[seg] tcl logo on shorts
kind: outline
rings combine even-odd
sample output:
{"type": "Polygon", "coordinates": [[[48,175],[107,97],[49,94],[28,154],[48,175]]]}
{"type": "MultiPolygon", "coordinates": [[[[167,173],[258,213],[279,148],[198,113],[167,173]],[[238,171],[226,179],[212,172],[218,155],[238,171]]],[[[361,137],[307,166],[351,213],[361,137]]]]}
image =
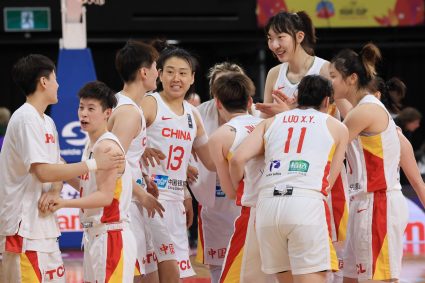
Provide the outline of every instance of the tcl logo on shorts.
{"type": "Polygon", "coordinates": [[[62,265],[57,268],[58,269],[54,269],[46,271],[45,272],[47,281],[48,280],[52,280],[56,278],[60,278],[64,276],[65,270],[64,266],[62,265]]]}
{"type": "Polygon", "coordinates": [[[65,140],[65,142],[71,145],[76,146],[83,146],[86,144],[87,138],[87,134],[81,130],[79,121],[72,121],[64,126],[62,130],[61,135],[65,140]]]}
{"type": "Polygon", "coordinates": [[[191,269],[191,266],[190,261],[188,258],[187,260],[183,260],[179,262],[176,263],[178,264],[181,271],[183,271],[191,269]]]}

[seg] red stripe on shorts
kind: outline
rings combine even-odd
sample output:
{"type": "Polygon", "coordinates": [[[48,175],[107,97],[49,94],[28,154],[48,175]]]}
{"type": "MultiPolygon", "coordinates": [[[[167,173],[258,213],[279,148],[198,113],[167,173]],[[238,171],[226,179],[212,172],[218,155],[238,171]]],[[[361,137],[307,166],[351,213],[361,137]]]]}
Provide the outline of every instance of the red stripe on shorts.
{"type": "Polygon", "coordinates": [[[247,230],[250,214],[250,207],[242,206],[241,212],[240,216],[236,219],[235,224],[235,230],[231,238],[229,248],[225,261],[223,265],[223,270],[221,275],[220,282],[221,283],[225,282],[227,276],[229,271],[234,263],[235,258],[237,257],[244,246],[246,238],[247,230]]]}
{"type": "Polygon", "coordinates": [[[108,282],[118,265],[120,261],[123,247],[122,232],[122,230],[111,230],[113,231],[108,231],[107,246],[106,272],[105,282],[108,282]]]}
{"type": "Polygon", "coordinates": [[[372,222],[372,240],[373,270],[373,274],[375,274],[376,268],[377,259],[380,253],[383,246],[384,241],[387,234],[387,199],[386,190],[384,191],[379,191],[374,193],[373,207],[372,222]]]}
{"type": "Polygon", "coordinates": [[[41,272],[39,268],[37,252],[35,251],[26,251],[25,254],[27,257],[40,283],[41,281],[42,283],[42,277],[41,272]]]}

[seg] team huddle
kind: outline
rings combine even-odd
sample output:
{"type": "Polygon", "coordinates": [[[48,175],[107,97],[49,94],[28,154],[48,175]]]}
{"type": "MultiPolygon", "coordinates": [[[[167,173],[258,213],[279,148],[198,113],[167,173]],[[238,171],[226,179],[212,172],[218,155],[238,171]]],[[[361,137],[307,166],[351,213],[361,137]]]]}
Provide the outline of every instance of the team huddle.
{"type": "Polygon", "coordinates": [[[240,66],[227,62],[216,64],[209,71],[211,99],[196,108],[185,100],[193,84],[197,62],[187,50],[172,46],[156,46],[130,40],[116,53],[115,66],[125,86],[116,94],[104,83],[97,81],[88,83],[80,89],[78,115],[82,130],[89,136],[80,163],[67,164],[61,159],[56,128],[52,119],[44,113],[47,107],[58,102],[55,65],[48,57],[33,54],[20,59],[13,67],[12,78],[26,96],[26,103],[13,113],[9,123],[0,157],[0,252],[3,256],[3,282],[65,282],[66,274],[57,239],[60,234],[55,214],[59,208],[80,208],[80,219],[84,232],[84,282],[176,282],[195,274],[190,258],[187,232],[189,208],[192,204],[190,189],[200,204],[197,260],[209,266],[212,282],[397,282],[400,277],[403,249],[403,236],[408,217],[407,203],[401,191],[398,172],[401,167],[421,200],[425,204],[425,186],[415,162],[411,145],[398,128],[373,87],[376,77],[375,63],[381,58],[379,48],[370,42],[358,53],[349,49],[340,51],[330,62],[314,55],[315,32],[310,17],[304,12],[293,13],[281,12],[269,19],[265,29],[269,48],[281,64],[271,69],[267,75],[263,103],[253,103],[255,85],[240,66]],[[59,197],[64,181],[80,192],[80,198],[68,200],[59,197]]]}

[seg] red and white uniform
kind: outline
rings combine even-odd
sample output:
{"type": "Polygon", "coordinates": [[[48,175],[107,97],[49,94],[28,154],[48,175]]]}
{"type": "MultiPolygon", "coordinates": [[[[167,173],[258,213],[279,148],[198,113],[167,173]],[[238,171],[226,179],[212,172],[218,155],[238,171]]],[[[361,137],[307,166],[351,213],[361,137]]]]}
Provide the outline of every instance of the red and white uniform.
{"type": "MultiPolygon", "coordinates": [[[[198,215],[198,246],[196,260],[200,263],[219,266],[223,264],[229,242],[234,230],[234,222],[240,213],[240,207],[236,206],[234,200],[228,199],[221,189],[220,182],[216,172],[212,172],[205,168],[201,162],[194,163],[199,171],[199,180],[190,186],[192,191],[200,204],[198,215]]],[[[203,103],[198,108],[199,112],[203,120],[206,133],[210,136],[219,126],[219,120],[218,113],[214,99],[203,103]]]]}
{"type": "MultiPolygon", "coordinates": [[[[156,256],[153,247],[151,231],[150,227],[147,227],[151,221],[146,219],[148,214],[143,207],[138,202],[135,198],[133,198],[130,207],[130,215],[131,219],[130,226],[133,233],[136,237],[137,247],[136,275],[146,274],[157,270],[156,256]]],[[[140,114],[141,120],[141,129],[137,136],[132,140],[126,154],[126,159],[130,168],[133,180],[134,180],[143,187],[145,186],[142,171],[141,157],[145,150],[147,143],[146,120],[145,121],[143,110],[130,98],[120,92],[116,94],[117,101],[117,105],[113,110],[118,108],[123,105],[131,105],[135,107],[140,114]]]]}
{"type": "Polygon", "coordinates": [[[175,254],[180,268],[180,277],[187,277],[195,274],[190,262],[189,255],[189,249],[186,225],[185,209],[183,204],[184,198],[184,187],[186,186],[187,170],[192,149],[192,145],[197,133],[197,127],[195,118],[190,104],[183,100],[184,113],[180,116],[175,114],[165,103],[162,99],[159,93],[148,94],[157,101],[157,112],[156,117],[152,124],[147,128],[148,142],[148,146],[154,148],[161,150],[166,156],[159,166],[151,167],[148,168],[149,174],[156,184],[159,190],[159,198],[165,209],[164,218],[172,243],[163,243],[159,237],[154,234],[154,244],[158,259],[163,255],[175,254]]]}
{"type": "MultiPolygon", "coordinates": [[[[244,179],[238,188],[236,201],[238,205],[242,206],[240,215],[235,221],[235,230],[231,238],[222,271],[220,282],[224,282],[228,283],[233,282],[274,282],[273,278],[265,274],[261,270],[261,264],[259,247],[255,231],[255,208],[258,197],[258,183],[261,178],[264,168],[264,158],[260,157],[249,160],[245,167],[244,179]]],[[[236,132],[234,142],[229,150],[228,159],[229,161],[236,150],[243,141],[255,128],[262,120],[251,115],[241,115],[230,120],[226,125],[234,128],[236,132]]]]}
{"type": "Polygon", "coordinates": [[[330,116],[313,109],[295,109],[278,114],[265,134],[265,158],[266,164],[260,186],[259,199],[257,205],[256,226],[258,239],[261,244],[260,249],[262,264],[262,269],[265,273],[270,274],[291,270],[292,274],[305,274],[328,270],[338,270],[338,263],[334,249],[331,242],[329,223],[329,208],[324,200],[327,195],[329,171],[335,148],[335,144],[326,122],[330,116]]]}
{"type": "Polygon", "coordinates": [[[34,174],[29,172],[32,163],[40,163],[55,164],[60,163],[60,154],[57,131],[53,120],[47,115],[40,116],[36,109],[30,103],[26,103],[14,112],[9,122],[8,127],[0,157],[0,211],[0,253],[3,253],[3,278],[5,282],[65,282],[63,263],[57,240],[60,233],[55,214],[42,214],[38,208],[38,201],[43,193],[51,190],[51,183],[41,183],[34,174]]]}
{"type": "MultiPolygon", "coordinates": [[[[289,97],[292,97],[297,94],[297,91],[299,82],[297,83],[291,83],[287,77],[288,68],[288,64],[289,63],[285,62],[281,64],[278,76],[274,86],[274,90],[279,90],[289,97]]],[[[319,75],[322,67],[327,61],[321,58],[316,56],[314,60],[312,65],[305,75],[305,76],[310,75],[319,75]]]]}
{"type": "MultiPolygon", "coordinates": [[[[388,112],[389,125],[384,131],[378,134],[361,133],[351,144],[347,156],[349,165],[348,172],[350,182],[351,196],[347,243],[344,261],[344,276],[361,280],[387,280],[400,277],[403,246],[403,236],[408,218],[408,212],[406,200],[402,194],[399,178],[400,144],[395,124],[388,112]]],[[[357,105],[369,103],[378,105],[387,111],[384,106],[374,95],[366,95],[357,105]]]]}
{"type": "MultiPolygon", "coordinates": [[[[131,282],[133,279],[136,260],[137,248],[136,242],[134,236],[129,227],[129,212],[132,193],[132,178],[131,171],[127,163],[123,174],[116,180],[113,199],[111,204],[105,207],[88,209],[82,209],[80,212],[80,219],[84,229],[84,278],[85,282],[116,282],[131,282]]],[[[80,191],[81,197],[85,197],[97,191],[98,189],[96,182],[95,172],[90,172],[81,176],[80,183],[80,191]]],[[[93,150],[102,140],[112,140],[118,144],[124,153],[125,151],[122,147],[117,137],[109,132],[107,132],[100,136],[91,149],[86,148],[82,157],[82,161],[93,158],[93,150]]]]}

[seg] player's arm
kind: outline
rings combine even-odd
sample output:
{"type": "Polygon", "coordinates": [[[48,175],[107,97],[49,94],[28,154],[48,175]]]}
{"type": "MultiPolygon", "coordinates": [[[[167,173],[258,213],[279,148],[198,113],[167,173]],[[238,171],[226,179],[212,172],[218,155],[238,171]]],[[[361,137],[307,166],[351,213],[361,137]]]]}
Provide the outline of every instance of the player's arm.
{"type": "Polygon", "coordinates": [[[56,183],[52,183],[50,190],[46,192],[43,192],[39,200],[38,205],[39,209],[43,212],[47,212],[48,210],[49,204],[53,203],[55,199],[59,198],[60,197],[60,193],[63,187],[63,182],[54,182],[56,183]]]}
{"type": "Polygon", "coordinates": [[[262,121],[239,146],[232,157],[229,164],[230,166],[229,170],[232,181],[233,187],[237,188],[240,182],[243,178],[244,172],[244,168],[247,161],[251,159],[264,153],[264,135],[268,128],[271,124],[274,118],[269,118],[269,119],[262,121]]]}
{"type": "Polygon", "coordinates": [[[141,117],[136,108],[132,105],[123,105],[115,109],[111,117],[108,122],[108,130],[112,132],[119,140],[126,153],[133,139],[137,136],[141,129],[141,117]]]}
{"type": "Polygon", "coordinates": [[[276,114],[289,109],[288,105],[286,105],[283,101],[277,100],[283,103],[273,103],[273,91],[274,85],[278,77],[279,72],[281,65],[281,63],[271,69],[268,73],[266,78],[265,87],[263,95],[263,103],[256,103],[255,108],[261,112],[260,117],[264,118],[268,118],[273,116],[276,114]]]}
{"type": "Polygon", "coordinates": [[[156,212],[161,216],[159,217],[163,217],[163,213],[165,210],[161,204],[154,196],[147,192],[138,184],[133,180],[132,179],[133,187],[133,194],[142,206],[146,209],[148,213],[148,217],[152,217],[154,216],[156,212]]]}
{"type": "Polygon", "coordinates": [[[410,184],[413,188],[418,196],[421,202],[423,207],[425,207],[425,185],[420,173],[414,154],[413,149],[411,144],[408,140],[401,132],[401,130],[398,130],[398,134],[400,142],[401,149],[400,160],[400,165],[408,180],[410,184]]]}
{"type": "Polygon", "coordinates": [[[209,149],[208,144],[208,136],[205,130],[202,119],[198,110],[194,107],[192,107],[193,112],[197,128],[197,133],[194,141],[193,146],[194,151],[203,164],[208,170],[212,171],[216,171],[215,165],[211,158],[209,149]]]}
{"type": "Polygon", "coordinates": [[[356,107],[351,110],[347,115],[343,122],[347,127],[349,131],[349,142],[356,138],[360,133],[364,131],[374,133],[378,133],[383,131],[387,127],[388,121],[388,116],[385,111],[385,110],[375,104],[368,103],[356,107]]]}
{"type": "MultiPolygon", "coordinates": [[[[97,170],[95,174],[97,189],[98,190],[84,197],[76,199],[57,199],[51,210],[55,211],[63,207],[88,209],[108,206],[112,203],[117,180],[118,176],[118,168],[110,168],[112,169],[101,170],[97,170]]],[[[111,140],[102,140],[94,149],[94,157],[97,158],[105,154],[104,152],[106,148],[110,147],[112,152],[122,152],[120,148],[117,143],[111,140]]]]}
{"type": "Polygon", "coordinates": [[[155,98],[152,96],[148,95],[144,97],[143,98],[140,105],[143,111],[146,122],[147,127],[149,127],[154,121],[156,117],[157,111],[157,102],[155,98]]]}
{"type": "Polygon", "coordinates": [[[342,123],[338,121],[333,117],[329,117],[327,121],[327,125],[332,135],[335,142],[335,149],[331,164],[329,176],[329,188],[333,188],[332,187],[337,178],[340,173],[343,166],[343,162],[345,158],[345,154],[348,142],[348,137],[349,135],[347,127],[342,123]]]}
{"type": "Polygon", "coordinates": [[[213,133],[209,139],[208,144],[212,161],[214,162],[220,182],[221,187],[223,191],[229,199],[236,199],[236,188],[232,186],[232,181],[229,170],[229,163],[227,157],[229,149],[235,138],[235,129],[226,125],[223,125],[213,133]]]}
{"type": "Polygon", "coordinates": [[[68,180],[86,173],[90,170],[104,170],[115,169],[121,167],[125,161],[125,157],[122,152],[111,151],[111,149],[106,147],[102,155],[95,159],[95,167],[88,168],[90,167],[86,161],[76,163],[66,164],[33,163],[31,164],[30,169],[30,173],[34,173],[39,180],[43,183],[63,181],[64,180],[68,180]]]}

